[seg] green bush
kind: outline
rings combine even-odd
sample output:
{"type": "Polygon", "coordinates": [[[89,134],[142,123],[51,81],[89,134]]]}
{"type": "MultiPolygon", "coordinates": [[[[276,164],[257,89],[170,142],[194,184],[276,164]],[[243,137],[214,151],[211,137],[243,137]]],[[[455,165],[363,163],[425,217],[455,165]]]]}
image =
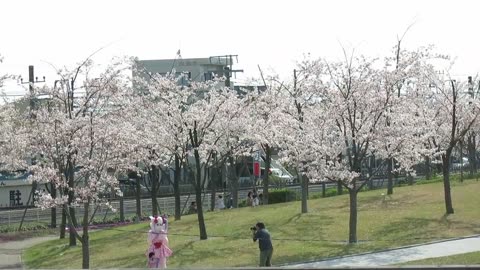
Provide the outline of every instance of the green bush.
{"type": "MultiPolygon", "coordinates": [[[[330,197],[338,195],[337,193],[337,189],[335,188],[327,188],[325,191],[325,197],[330,197]]],[[[317,192],[309,194],[309,199],[315,199],[322,198],[324,197],[321,191],[317,192]]]]}
{"type": "Polygon", "coordinates": [[[285,189],[279,189],[273,190],[269,192],[268,203],[270,204],[281,203],[291,201],[293,201],[297,199],[297,194],[295,191],[284,188],[285,189]]]}
{"type": "Polygon", "coordinates": [[[238,202],[238,208],[242,207],[246,207],[247,205],[247,201],[245,200],[240,200],[242,201],[238,202]]]}
{"type": "MultiPolygon", "coordinates": [[[[24,232],[25,231],[30,231],[45,230],[50,228],[49,225],[50,224],[42,223],[26,223],[25,225],[24,223],[20,231],[24,232]]],[[[19,232],[18,227],[20,226],[17,224],[13,225],[1,225],[0,228],[0,233],[17,232],[19,232]]]]}
{"type": "Polygon", "coordinates": [[[326,189],[325,193],[325,197],[329,197],[336,196],[337,194],[337,188],[330,188],[326,189]]]}

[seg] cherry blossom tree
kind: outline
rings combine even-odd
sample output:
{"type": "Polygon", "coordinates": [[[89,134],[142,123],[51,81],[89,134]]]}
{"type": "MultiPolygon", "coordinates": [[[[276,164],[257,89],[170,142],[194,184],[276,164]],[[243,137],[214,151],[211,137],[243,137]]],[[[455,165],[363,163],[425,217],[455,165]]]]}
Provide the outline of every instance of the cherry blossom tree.
{"type": "Polygon", "coordinates": [[[307,168],[308,176],[315,182],[325,178],[340,183],[348,190],[350,203],[349,243],[357,242],[357,194],[375,173],[367,175],[361,171],[370,156],[374,155],[385,160],[393,158],[407,170],[416,163],[423,152],[420,141],[427,135],[416,126],[421,119],[415,116],[416,103],[410,101],[411,94],[415,88],[405,84],[400,87],[405,94],[398,96],[396,84],[407,79],[416,80],[416,87],[421,86],[417,77],[421,77],[423,54],[412,53],[409,57],[405,57],[399,68],[391,69],[391,62],[388,58],[383,64],[374,59],[363,57],[345,56],[344,62],[329,62],[320,58],[308,71],[308,77],[314,77],[317,81],[315,88],[320,87],[324,90],[317,92],[317,99],[312,106],[305,107],[304,119],[305,143],[309,148],[303,152],[311,158],[307,168]]]}
{"type": "MultiPolygon", "coordinates": [[[[1,74],[0,77],[0,90],[3,86],[3,84],[7,79],[11,78],[11,75],[5,74],[1,74]]],[[[0,53],[0,64],[2,64],[4,58],[0,53]]]]}
{"type": "Polygon", "coordinates": [[[15,102],[0,104],[0,170],[11,171],[26,170],[28,166],[27,159],[25,155],[25,149],[27,148],[28,144],[26,137],[28,133],[26,127],[25,129],[27,117],[21,105],[25,103],[25,100],[19,100],[15,102]]]}
{"type": "Polygon", "coordinates": [[[248,127],[247,133],[250,140],[256,144],[255,149],[259,149],[258,152],[263,152],[265,155],[265,166],[263,180],[262,200],[263,204],[268,204],[269,198],[269,173],[271,166],[272,154],[273,148],[278,146],[275,140],[278,133],[283,134],[282,132],[276,132],[276,129],[280,128],[277,117],[279,116],[278,111],[280,109],[278,99],[280,98],[276,82],[277,81],[269,79],[269,85],[262,77],[265,89],[260,92],[258,88],[251,94],[255,95],[252,99],[254,100],[249,107],[248,121],[251,123],[248,127]]]}
{"type": "Polygon", "coordinates": [[[152,207],[153,215],[158,213],[158,205],[156,197],[159,186],[158,181],[158,173],[161,168],[174,168],[174,176],[173,183],[175,202],[175,219],[180,220],[181,216],[180,193],[180,184],[181,170],[184,166],[186,161],[186,152],[188,143],[187,136],[182,120],[184,109],[183,103],[188,99],[179,83],[184,79],[183,75],[176,77],[174,73],[165,75],[154,74],[150,74],[137,64],[135,74],[137,74],[134,79],[137,90],[137,96],[132,117],[136,130],[137,145],[135,153],[138,159],[149,174],[152,185],[150,189],[152,197],[152,207]]]}
{"type": "MultiPolygon", "coordinates": [[[[68,222],[71,235],[82,243],[82,268],[89,268],[89,225],[98,206],[103,205],[111,206],[108,200],[113,191],[121,197],[117,177],[119,173],[125,171],[132,163],[126,158],[129,151],[128,136],[131,127],[121,114],[128,106],[126,97],[130,88],[124,75],[128,68],[123,60],[113,63],[92,80],[91,75],[94,66],[89,58],[71,72],[59,72],[63,79],[55,84],[53,88],[46,87],[35,90],[35,94],[45,97],[35,112],[35,117],[30,125],[29,148],[30,155],[38,158],[37,162],[28,168],[33,174],[28,178],[34,183],[51,183],[60,193],[55,197],[50,192],[38,191],[36,205],[42,208],[63,207],[68,222]],[[82,232],[76,230],[74,207],[83,207],[82,232]],[[83,85],[79,87],[75,86],[79,78],[84,78],[83,85]]],[[[71,245],[76,243],[71,240],[71,245]]]]}
{"type": "MultiPolygon", "coordinates": [[[[310,61],[306,60],[300,63],[298,70],[294,70],[293,79],[290,83],[281,81],[275,76],[268,78],[268,84],[266,90],[259,95],[257,109],[257,120],[263,128],[251,133],[256,134],[256,140],[267,146],[264,150],[268,151],[271,147],[277,147],[282,160],[296,169],[298,178],[301,184],[302,196],[301,213],[308,213],[308,207],[307,203],[308,195],[308,186],[309,180],[307,174],[307,167],[313,162],[311,154],[311,150],[306,142],[307,131],[309,123],[305,121],[305,114],[306,108],[311,106],[317,102],[323,90],[323,82],[316,77],[312,71],[314,67],[319,62],[310,61]]],[[[308,113],[321,114],[319,111],[310,111],[308,113]]]]}
{"type": "MultiPolygon", "coordinates": [[[[16,106],[24,101],[20,100],[15,103],[10,102],[6,97],[0,101],[0,165],[2,170],[14,170],[26,168],[26,164],[25,159],[21,158],[17,154],[14,158],[9,154],[14,151],[16,147],[21,148],[25,148],[25,140],[22,140],[23,137],[18,133],[21,132],[23,123],[22,118],[18,116],[21,114],[20,110],[21,106],[16,106]]],[[[7,74],[0,74],[0,88],[2,95],[4,82],[13,77],[7,74]]],[[[0,65],[3,61],[3,57],[0,54],[0,65]]]]}
{"type": "MultiPolygon", "coordinates": [[[[138,148],[153,154],[145,164],[171,166],[174,159],[176,166],[175,171],[179,171],[177,164],[181,163],[194,175],[192,183],[195,190],[195,199],[197,203],[197,212],[199,224],[200,239],[207,239],[203,213],[202,193],[210,179],[208,177],[207,168],[217,168],[226,161],[227,157],[236,153],[240,152],[245,123],[244,119],[244,104],[250,102],[248,95],[240,97],[236,92],[229,88],[221,86],[221,82],[217,80],[202,82],[189,82],[188,85],[182,84],[182,76],[178,77],[173,73],[164,75],[150,74],[143,80],[139,78],[139,90],[143,96],[138,106],[136,125],[143,128],[139,133],[139,141],[138,148]]],[[[179,200],[176,204],[176,209],[180,209],[179,200]]]]}
{"type": "Polygon", "coordinates": [[[435,72],[429,72],[430,86],[422,95],[424,103],[429,105],[429,110],[425,112],[424,116],[426,120],[425,122],[428,126],[433,131],[428,141],[429,145],[441,156],[445,200],[446,214],[453,214],[454,210],[451,195],[451,189],[449,176],[450,172],[450,163],[453,151],[460,141],[464,140],[469,131],[477,130],[479,125],[480,103],[468,91],[468,82],[452,80],[448,75],[446,81],[442,76],[435,72]]]}
{"type": "Polygon", "coordinates": [[[188,133],[189,145],[189,156],[193,156],[193,159],[187,159],[187,162],[194,170],[196,196],[200,234],[200,239],[207,239],[207,235],[204,221],[202,204],[197,202],[202,202],[201,192],[205,185],[205,176],[202,180],[202,170],[210,164],[214,163],[214,157],[222,153],[229,153],[232,149],[232,145],[225,142],[229,141],[233,143],[237,142],[240,134],[234,134],[234,130],[242,130],[236,126],[241,126],[245,124],[246,118],[242,117],[245,103],[248,103],[250,99],[248,97],[239,97],[236,92],[226,87],[219,87],[217,81],[211,81],[199,83],[195,82],[188,89],[190,92],[189,100],[185,108],[183,123],[188,133]]]}

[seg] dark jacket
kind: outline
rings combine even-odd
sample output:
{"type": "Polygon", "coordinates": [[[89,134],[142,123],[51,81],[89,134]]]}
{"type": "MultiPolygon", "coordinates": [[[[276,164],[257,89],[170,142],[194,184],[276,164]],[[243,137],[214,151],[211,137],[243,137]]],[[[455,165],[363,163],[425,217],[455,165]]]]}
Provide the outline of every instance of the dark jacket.
{"type": "Polygon", "coordinates": [[[256,231],[253,237],[253,241],[259,240],[259,248],[261,251],[273,249],[273,248],[270,235],[268,231],[265,229],[261,229],[256,231]]]}

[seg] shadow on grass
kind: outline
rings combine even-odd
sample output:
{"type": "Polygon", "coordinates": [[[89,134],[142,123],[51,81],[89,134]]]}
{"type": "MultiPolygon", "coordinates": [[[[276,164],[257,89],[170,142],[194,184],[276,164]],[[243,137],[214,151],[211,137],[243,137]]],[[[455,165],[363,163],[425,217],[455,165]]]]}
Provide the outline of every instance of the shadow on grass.
{"type": "Polygon", "coordinates": [[[445,215],[438,219],[432,218],[421,218],[407,217],[399,221],[393,222],[375,231],[375,238],[381,240],[379,241],[393,239],[398,240],[399,243],[418,242],[419,241],[424,242],[432,240],[442,239],[448,237],[447,231],[452,227],[465,229],[470,231],[472,234],[480,231],[477,224],[469,223],[458,221],[449,220],[445,215]],[[441,230],[439,231],[439,227],[446,229],[444,235],[441,230]]]}
{"type": "Polygon", "coordinates": [[[291,217],[286,221],[285,225],[287,225],[295,221],[297,221],[301,218],[302,214],[300,213],[297,214],[291,217]]]}
{"type": "Polygon", "coordinates": [[[327,243],[329,242],[323,243],[321,245],[313,243],[305,243],[310,246],[298,254],[283,254],[280,256],[275,257],[275,251],[274,254],[274,265],[280,264],[281,265],[289,265],[293,264],[309,262],[325,260],[330,259],[334,257],[342,256],[350,254],[355,254],[359,252],[358,244],[349,244],[345,241],[346,242],[327,243]],[[317,245],[317,248],[314,246],[317,245]]]}
{"type": "MultiPolygon", "coordinates": [[[[94,237],[90,238],[89,245],[90,243],[90,247],[99,246],[113,245],[114,246],[118,245],[119,241],[119,235],[115,234],[116,235],[112,235],[101,237],[94,237]]],[[[137,231],[130,232],[126,231],[128,232],[123,232],[122,238],[122,243],[123,243],[127,241],[133,242],[137,242],[142,238],[144,239],[146,244],[147,239],[147,235],[148,231],[143,232],[137,231]]]]}
{"type": "MultiPolygon", "coordinates": [[[[326,240],[325,236],[326,237],[330,237],[324,231],[328,229],[334,222],[334,218],[323,214],[312,215],[312,213],[304,214],[298,213],[288,218],[282,226],[277,226],[275,230],[280,235],[291,235],[292,231],[299,232],[314,230],[316,231],[315,240],[320,241],[326,240]]],[[[300,241],[311,240],[311,238],[303,239],[302,235],[299,235],[294,238],[300,241]]]]}
{"type": "Polygon", "coordinates": [[[377,196],[363,197],[359,197],[358,208],[359,211],[368,211],[374,209],[383,209],[388,208],[397,209],[401,208],[404,209],[409,207],[415,204],[422,199],[423,195],[402,194],[398,196],[392,195],[381,194],[377,196]]]}
{"type": "MultiPolygon", "coordinates": [[[[175,267],[190,267],[193,265],[200,265],[204,266],[217,265],[221,262],[229,259],[227,258],[233,254],[238,257],[243,257],[247,258],[249,253],[252,249],[258,247],[255,245],[250,246],[244,249],[237,246],[223,246],[222,248],[212,249],[203,248],[202,245],[204,240],[199,240],[197,241],[190,241],[182,245],[177,247],[172,258],[174,260],[175,267]]],[[[250,262],[245,262],[246,265],[250,262]]]]}
{"type": "Polygon", "coordinates": [[[449,218],[454,216],[445,214],[440,218],[439,222],[444,225],[448,229],[452,228],[469,230],[472,234],[480,234],[480,228],[477,223],[471,223],[460,221],[454,221],[449,219],[449,218]]]}
{"type": "MultiPolygon", "coordinates": [[[[373,195],[363,196],[360,192],[357,196],[358,210],[361,211],[367,211],[373,209],[392,207],[398,208],[400,207],[404,208],[409,206],[415,204],[415,202],[423,197],[423,195],[417,195],[415,196],[410,194],[392,195],[386,195],[386,191],[379,191],[378,195],[373,195]]],[[[335,206],[330,206],[330,208],[341,210],[348,211],[350,204],[349,205],[350,200],[347,195],[341,202],[335,206]]]]}
{"type": "Polygon", "coordinates": [[[435,228],[429,228],[429,225],[434,224],[438,224],[440,220],[436,219],[420,218],[407,217],[399,221],[393,222],[387,225],[382,227],[378,230],[375,233],[377,239],[383,239],[396,238],[401,237],[401,240],[410,239],[417,239],[428,236],[435,232],[435,228]]]}

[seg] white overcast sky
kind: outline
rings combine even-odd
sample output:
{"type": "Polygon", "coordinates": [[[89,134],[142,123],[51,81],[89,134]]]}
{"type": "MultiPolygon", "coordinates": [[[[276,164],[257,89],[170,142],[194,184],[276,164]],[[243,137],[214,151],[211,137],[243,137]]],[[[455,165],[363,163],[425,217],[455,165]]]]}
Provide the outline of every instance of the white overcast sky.
{"type": "Polygon", "coordinates": [[[344,1],[268,0],[203,0],[161,1],[131,0],[127,1],[93,0],[5,0],[0,2],[0,54],[6,57],[0,67],[0,74],[7,72],[28,78],[28,65],[34,65],[36,76],[47,76],[48,84],[56,79],[53,70],[46,62],[56,65],[72,67],[99,48],[107,46],[93,58],[100,64],[115,55],[137,56],[141,59],[153,59],[174,58],[179,48],[183,58],[207,57],[216,55],[239,54],[237,67],[246,70],[242,77],[259,77],[257,65],[266,71],[273,70],[282,75],[289,75],[304,53],[340,60],[342,53],[341,44],[350,51],[353,47],[358,54],[382,57],[389,53],[396,42],[410,24],[414,24],[405,37],[403,43],[406,48],[413,48],[434,43],[439,52],[451,55],[457,60],[453,73],[460,76],[475,75],[480,71],[479,47],[480,1],[457,0],[453,1],[369,0],[344,1]]]}

